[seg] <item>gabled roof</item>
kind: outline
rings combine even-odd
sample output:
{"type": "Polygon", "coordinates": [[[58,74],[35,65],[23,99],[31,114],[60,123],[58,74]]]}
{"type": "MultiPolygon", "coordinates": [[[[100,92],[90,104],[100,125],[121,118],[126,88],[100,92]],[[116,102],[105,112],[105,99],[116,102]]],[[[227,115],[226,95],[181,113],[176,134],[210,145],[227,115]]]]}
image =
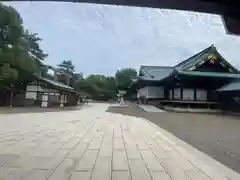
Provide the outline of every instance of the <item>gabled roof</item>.
{"type": "Polygon", "coordinates": [[[178,64],[174,67],[177,70],[187,70],[192,67],[198,64],[199,63],[211,54],[215,54],[216,55],[226,64],[233,70],[233,73],[239,73],[239,71],[226,61],[220,54],[217,50],[215,46],[213,45],[211,45],[211,46],[203,50],[189,58],[182,62],[178,64]]]}
{"type": "Polygon", "coordinates": [[[188,64],[192,63],[196,60],[200,58],[198,57],[201,57],[205,54],[210,52],[214,47],[213,45],[207,48],[192,56],[176,65],[174,68],[181,69],[188,64]]]}
{"type": "MultiPolygon", "coordinates": [[[[173,67],[161,66],[141,66],[140,70],[141,76],[139,76],[137,80],[159,81],[160,81],[169,77],[179,74],[190,76],[212,77],[220,78],[239,79],[240,79],[240,71],[239,71],[226,61],[219,53],[214,45],[212,45],[207,48],[203,50],[189,58],[185,60],[173,67]],[[221,61],[221,65],[222,63],[226,66],[231,69],[231,72],[223,72],[225,73],[219,72],[207,72],[192,70],[192,68],[196,68],[205,62],[206,58],[213,54],[216,55],[221,61]]],[[[136,79],[134,82],[136,83],[136,79]]]]}
{"type": "Polygon", "coordinates": [[[37,80],[38,79],[57,88],[57,89],[73,92],[75,92],[74,88],[73,88],[58,81],[48,79],[43,77],[37,76],[37,80]]]}
{"type": "Polygon", "coordinates": [[[140,72],[144,75],[139,77],[139,78],[145,80],[154,80],[158,81],[163,79],[169,76],[173,71],[173,67],[161,66],[141,66],[140,71],[140,72]]]}

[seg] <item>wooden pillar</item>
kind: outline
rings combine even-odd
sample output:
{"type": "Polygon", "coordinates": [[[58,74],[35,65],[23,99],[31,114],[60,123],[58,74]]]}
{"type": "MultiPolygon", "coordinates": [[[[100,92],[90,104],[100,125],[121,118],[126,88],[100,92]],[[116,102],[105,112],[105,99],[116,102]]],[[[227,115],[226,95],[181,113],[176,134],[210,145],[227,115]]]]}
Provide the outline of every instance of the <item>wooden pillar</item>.
{"type": "Polygon", "coordinates": [[[197,95],[196,88],[194,88],[194,101],[197,101],[197,95]]]}
{"type": "Polygon", "coordinates": [[[9,107],[12,107],[13,101],[13,94],[14,96],[13,91],[13,85],[11,83],[10,88],[10,92],[11,90],[10,94],[10,98],[9,107]]]}
{"type": "Polygon", "coordinates": [[[163,99],[169,99],[168,89],[164,87],[164,95],[163,99]]]}
{"type": "Polygon", "coordinates": [[[183,88],[184,87],[180,86],[180,99],[183,100],[183,88]]]}
{"type": "Polygon", "coordinates": [[[10,102],[9,107],[12,107],[13,101],[13,91],[11,89],[10,96],[10,102]]]}
{"type": "Polygon", "coordinates": [[[209,101],[209,95],[210,97],[209,92],[210,91],[206,90],[207,96],[206,94],[207,98],[206,96],[206,101],[209,101]]]}

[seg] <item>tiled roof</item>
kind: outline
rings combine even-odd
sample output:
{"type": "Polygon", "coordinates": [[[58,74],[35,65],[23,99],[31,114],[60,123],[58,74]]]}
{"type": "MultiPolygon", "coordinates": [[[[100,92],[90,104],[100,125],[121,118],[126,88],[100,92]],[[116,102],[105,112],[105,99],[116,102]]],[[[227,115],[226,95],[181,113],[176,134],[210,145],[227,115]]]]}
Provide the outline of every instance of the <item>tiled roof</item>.
{"type": "Polygon", "coordinates": [[[214,54],[221,58],[221,60],[225,62],[225,64],[226,64],[232,69],[234,73],[239,73],[239,71],[226,61],[217,50],[215,46],[213,45],[211,45],[211,46],[203,50],[191,57],[175,66],[174,68],[177,70],[187,70],[192,67],[196,65],[211,54],[214,54]]]}
{"type": "Polygon", "coordinates": [[[208,54],[217,49],[212,45],[211,46],[203,50],[187,59],[176,65],[174,68],[178,69],[182,69],[188,65],[188,66],[193,64],[197,62],[195,61],[201,59],[204,57],[208,54]]]}
{"type": "MultiPolygon", "coordinates": [[[[179,74],[189,76],[213,77],[220,78],[228,78],[234,80],[240,79],[240,71],[239,71],[226,61],[219,53],[214,45],[211,45],[211,46],[205,49],[191,57],[185,60],[173,67],[163,66],[141,66],[139,75],[142,75],[137,78],[139,80],[156,81],[160,81],[169,77],[172,75],[179,74]],[[202,61],[206,59],[210,54],[214,54],[219,57],[224,64],[228,66],[228,68],[231,68],[232,72],[225,72],[223,73],[219,72],[205,72],[201,71],[191,70],[192,67],[195,68],[202,64],[202,61]]],[[[136,79],[134,82],[136,83],[136,79]]]]}
{"type": "Polygon", "coordinates": [[[59,89],[64,90],[70,91],[73,92],[75,91],[74,88],[73,88],[58,81],[52,80],[42,77],[38,77],[40,76],[36,77],[40,80],[41,80],[59,89]]]}
{"type": "Polygon", "coordinates": [[[155,81],[161,80],[169,76],[173,71],[173,67],[159,66],[141,66],[140,71],[140,72],[144,75],[139,77],[140,79],[149,80],[157,80],[155,81]]]}

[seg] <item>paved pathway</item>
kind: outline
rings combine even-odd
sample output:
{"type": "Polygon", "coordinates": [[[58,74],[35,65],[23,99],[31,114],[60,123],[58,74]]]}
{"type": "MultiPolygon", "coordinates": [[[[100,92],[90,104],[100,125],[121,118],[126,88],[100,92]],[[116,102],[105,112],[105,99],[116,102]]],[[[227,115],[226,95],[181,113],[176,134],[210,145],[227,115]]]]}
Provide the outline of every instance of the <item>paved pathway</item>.
{"type": "Polygon", "coordinates": [[[161,109],[156,107],[157,106],[149,105],[139,105],[139,109],[140,108],[145,111],[148,112],[165,112],[165,111],[161,109]]]}
{"type": "Polygon", "coordinates": [[[66,112],[55,112],[26,114],[0,115],[0,179],[9,180],[99,180],[209,180],[240,180],[240,175],[186,144],[170,134],[144,119],[105,112],[108,106],[107,104],[92,104],[92,106],[81,110],[66,112]]]}

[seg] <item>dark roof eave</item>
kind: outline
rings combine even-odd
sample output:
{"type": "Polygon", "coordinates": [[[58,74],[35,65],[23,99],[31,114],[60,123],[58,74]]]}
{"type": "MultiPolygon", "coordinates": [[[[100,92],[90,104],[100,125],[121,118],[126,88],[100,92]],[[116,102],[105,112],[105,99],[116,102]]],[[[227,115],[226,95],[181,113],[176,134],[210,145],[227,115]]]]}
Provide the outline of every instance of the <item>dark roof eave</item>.
{"type": "Polygon", "coordinates": [[[240,79],[240,74],[226,73],[219,73],[213,72],[215,73],[210,72],[206,72],[192,71],[185,71],[177,70],[177,73],[181,75],[192,76],[207,77],[223,78],[229,78],[236,79],[240,79]]]}
{"type": "Polygon", "coordinates": [[[146,79],[142,78],[137,80],[136,84],[140,81],[144,81],[147,82],[145,81],[150,82],[159,82],[159,83],[171,78],[175,75],[177,75],[177,72],[176,74],[175,69],[172,73],[165,77],[161,79],[150,79],[144,78],[146,79]]]}
{"type": "Polygon", "coordinates": [[[222,59],[223,59],[226,64],[237,73],[240,73],[240,71],[237,69],[226,60],[220,53],[216,50],[217,55],[222,59]]]}
{"type": "Polygon", "coordinates": [[[62,91],[72,92],[76,92],[75,89],[62,83],[58,82],[53,83],[55,82],[54,81],[49,79],[37,76],[35,76],[38,80],[42,81],[59,90],[62,91]],[[58,84],[55,84],[56,83],[58,84]]]}

